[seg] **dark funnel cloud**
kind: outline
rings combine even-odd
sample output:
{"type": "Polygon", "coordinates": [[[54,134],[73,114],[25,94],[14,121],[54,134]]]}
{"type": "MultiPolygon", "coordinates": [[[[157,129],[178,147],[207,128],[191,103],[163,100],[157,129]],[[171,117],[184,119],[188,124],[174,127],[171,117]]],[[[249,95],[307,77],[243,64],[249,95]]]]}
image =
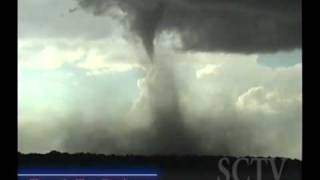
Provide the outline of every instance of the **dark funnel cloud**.
{"type": "Polygon", "coordinates": [[[143,101],[149,101],[149,102],[153,116],[151,126],[152,133],[149,140],[146,144],[150,145],[149,150],[154,153],[167,154],[178,154],[199,153],[201,148],[195,133],[184,121],[182,111],[179,105],[179,98],[178,91],[175,79],[176,78],[173,69],[166,60],[156,62],[146,78],[146,85],[149,90],[149,97],[143,101]]]}
{"type": "Polygon", "coordinates": [[[83,0],[79,0],[79,4],[80,6],[90,10],[96,15],[101,15],[108,12],[109,9],[116,6],[120,8],[127,13],[127,20],[129,20],[131,30],[135,32],[141,39],[147,53],[151,61],[153,59],[154,49],[154,43],[153,43],[156,33],[157,28],[161,21],[163,17],[164,9],[164,3],[161,1],[156,1],[150,0],[152,1],[122,0],[97,0],[91,1],[83,0]]]}
{"type": "Polygon", "coordinates": [[[126,14],[132,30],[140,37],[150,58],[153,59],[154,48],[153,41],[157,33],[165,30],[178,32],[181,38],[184,50],[195,51],[217,51],[243,53],[256,53],[273,52],[283,50],[288,50],[301,47],[301,0],[267,0],[263,1],[251,0],[157,0],[78,0],[80,7],[91,11],[98,16],[107,13],[111,7],[118,7],[123,10],[126,14]]]}
{"type": "Polygon", "coordinates": [[[152,9],[145,8],[140,10],[136,15],[135,22],[133,26],[133,28],[141,38],[144,46],[148,54],[150,59],[153,60],[154,49],[154,45],[153,41],[155,37],[156,29],[162,18],[164,8],[163,3],[160,2],[155,5],[157,6],[150,8],[152,9]]]}

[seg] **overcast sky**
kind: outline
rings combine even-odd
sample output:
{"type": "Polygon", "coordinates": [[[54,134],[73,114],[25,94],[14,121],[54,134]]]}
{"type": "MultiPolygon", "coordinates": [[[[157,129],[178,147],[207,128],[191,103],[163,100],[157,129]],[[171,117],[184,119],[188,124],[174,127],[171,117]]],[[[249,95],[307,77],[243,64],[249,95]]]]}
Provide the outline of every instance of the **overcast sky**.
{"type": "Polygon", "coordinates": [[[238,1],[150,0],[110,0],[106,1],[90,0],[18,0],[18,147],[20,152],[47,152],[53,150],[76,152],[147,154],[160,153],[191,153],[217,155],[254,156],[280,156],[301,159],[302,84],[301,13],[299,0],[242,1],[238,1]]]}

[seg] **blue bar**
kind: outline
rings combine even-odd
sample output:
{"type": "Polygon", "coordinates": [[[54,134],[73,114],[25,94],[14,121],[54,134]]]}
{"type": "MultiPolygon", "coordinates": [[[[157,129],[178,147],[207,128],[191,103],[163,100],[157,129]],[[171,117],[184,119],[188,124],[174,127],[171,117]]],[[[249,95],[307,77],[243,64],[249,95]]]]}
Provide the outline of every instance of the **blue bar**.
{"type": "Polygon", "coordinates": [[[124,168],[119,169],[115,168],[98,167],[92,168],[72,168],[20,168],[17,175],[19,180],[158,180],[159,172],[155,170],[142,168],[128,168],[124,169],[124,168]]]}
{"type": "Polygon", "coordinates": [[[157,180],[158,174],[18,174],[18,179],[21,180],[157,180]]]}

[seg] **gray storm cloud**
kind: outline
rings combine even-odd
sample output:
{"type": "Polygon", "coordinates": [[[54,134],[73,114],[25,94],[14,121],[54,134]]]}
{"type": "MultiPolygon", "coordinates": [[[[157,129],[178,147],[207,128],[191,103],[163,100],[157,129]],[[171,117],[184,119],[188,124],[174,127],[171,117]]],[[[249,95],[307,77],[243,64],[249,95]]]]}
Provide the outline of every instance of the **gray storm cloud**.
{"type": "Polygon", "coordinates": [[[141,39],[149,56],[153,58],[154,48],[153,42],[158,32],[165,30],[177,31],[181,38],[184,50],[195,51],[217,51],[243,53],[273,52],[283,50],[288,50],[301,47],[301,0],[278,0],[258,1],[246,0],[242,1],[230,0],[137,0],[78,0],[80,7],[89,10],[97,15],[102,15],[108,12],[111,7],[117,7],[123,10],[126,14],[132,29],[141,39]]]}

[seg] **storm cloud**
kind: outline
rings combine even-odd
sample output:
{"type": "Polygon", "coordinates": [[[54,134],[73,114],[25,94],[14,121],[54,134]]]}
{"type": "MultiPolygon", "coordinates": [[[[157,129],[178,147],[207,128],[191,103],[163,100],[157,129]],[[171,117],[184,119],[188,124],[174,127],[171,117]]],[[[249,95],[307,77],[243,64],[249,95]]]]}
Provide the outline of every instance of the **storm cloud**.
{"type": "Polygon", "coordinates": [[[193,51],[213,51],[243,53],[259,53],[274,52],[282,50],[289,50],[301,47],[301,0],[280,0],[258,1],[247,0],[241,1],[227,0],[156,0],[78,0],[80,6],[92,12],[96,15],[103,15],[108,13],[108,9],[112,7],[117,7],[126,13],[126,19],[129,23],[131,28],[141,39],[150,57],[152,57],[154,52],[154,47],[153,42],[157,34],[162,31],[173,31],[178,32],[182,41],[184,50],[193,51]]]}
{"type": "Polygon", "coordinates": [[[89,152],[109,154],[191,154],[281,156],[301,158],[301,53],[292,56],[298,60],[281,68],[282,60],[292,59],[285,50],[296,49],[301,52],[301,17],[300,0],[273,0],[265,1],[245,0],[241,1],[229,0],[104,0],[47,1],[20,1],[19,14],[19,63],[21,70],[19,81],[20,92],[19,109],[19,152],[45,152],[53,149],[70,152],[89,152]],[[133,33],[141,39],[141,44],[127,41],[133,33]],[[33,9],[48,8],[48,18],[33,9]],[[262,65],[270,59],[280,63],[270,63],[276,66],[272,68],[262,65]],[[171,47],[177,42],[178,49],[171,47]],[[145,59],[153,61],[144,64],[145,59]]]}

